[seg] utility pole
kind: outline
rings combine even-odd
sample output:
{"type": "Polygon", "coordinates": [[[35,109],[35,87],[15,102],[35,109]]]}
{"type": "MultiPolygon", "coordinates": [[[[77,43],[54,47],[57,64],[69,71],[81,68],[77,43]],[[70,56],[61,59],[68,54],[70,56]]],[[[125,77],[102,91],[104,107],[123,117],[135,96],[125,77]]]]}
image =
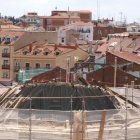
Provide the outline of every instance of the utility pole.
{"type": "Polygon", "coordinates": [[[68,24],[70,24],[70,15],[69,6],[68,9],[68,24]]]}
{"type": "Polygon", "coordinates": [[[29,119],[29,140],[32,140],[32,101],[31,94],[30,92],[29,103],[30,103],[29,108],[30,106],[29,111],[30,114],[29,119]]]}
{"type": "Polygon", "coordinates": [[[97,0],[97,20],[101,19],[100,18],[100,0],[97,0]]]}
{"type": "Polygon", "coordinates": [[[122,22],[122,17],[123,13],[121,11],[120,13],[120,22],[122,22]]]}
{"type": "MultiPolygon", "coordinates": [[[[133,103],[133,96],[134,98],[133,94],[134,86],[134,81],[131,81],[132,94],[132,101],[133,103]]],[[[132,103],[132,108],[133,108],[133,104],[132,103]]]]}
{"type": "Polygon", "coordinates": [[[117,57],[115,57],[115,61],[114,64],[115,62],[114,71],[114,89],[116,87],[116,83],[117,71],[117,57]]]}
{"type": "Polygon", "coordinates": [[[125,106],[126,110],[125,117],[125,140],[127,140],[127,136],[128,132],[127,128],[128,122],[128,101],[127,97],[128,93],[128,83],[125,88],[125,106]]]}
{"type": "Polygon", "coordinates": [[[73,103],[72,94],[71,96],[70,104],[71,106],[71,111],[70,118],[71,116],[70,121],[70,140],[74,139],[73,138],[73,133],[72,135],[73,128],[72,130],[73,122],[73,117],[72,119],[73,115],[72,113],[73,113],[72,109],[73,103]]]}
{"type": "Polygon", "coordinates": [[[82,140],[86,139],[85,138],[85,101],[83,96],[82,101],[82,140]]]}
{"type": "Polygon", "coordinates": [[[66,83],[69,83],[70,77],[70,63],[71,57],[69,56],[67,56],[66,61],[67,68],[66,71],[66,83]]]}

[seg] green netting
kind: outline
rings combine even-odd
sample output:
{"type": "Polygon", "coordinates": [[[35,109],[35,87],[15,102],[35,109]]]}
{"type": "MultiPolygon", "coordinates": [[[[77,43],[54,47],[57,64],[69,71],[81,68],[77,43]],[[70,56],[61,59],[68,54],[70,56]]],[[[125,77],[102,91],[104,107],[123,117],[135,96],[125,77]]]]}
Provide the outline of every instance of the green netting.
{"type": "Polygon", "coordinates": [[[96,65],[95,68],[95,70],[98,70],[102,68],[102,66],[100,65],[96,65]]]}
{"type": "Polygon", "coordinates": [[[51,69],[35,69],[33,70],[20,70],[18,73],[18,82],[23,83],[24,83],[32,79],[32,77],[33,77],[41,73],[43,73],[48,71],[51,69]]]}

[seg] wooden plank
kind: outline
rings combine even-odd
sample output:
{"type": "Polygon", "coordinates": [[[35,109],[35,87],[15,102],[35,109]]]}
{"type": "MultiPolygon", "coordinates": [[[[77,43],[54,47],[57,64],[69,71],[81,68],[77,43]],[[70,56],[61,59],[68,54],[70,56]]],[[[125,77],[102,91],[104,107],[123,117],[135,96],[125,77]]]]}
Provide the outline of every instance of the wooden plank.
{"type": "Polygon", "coordinates": [[[106,116],[106,112],[104,110],[101,114],[101,120],[99,133],[98,138],[98,140],[103,140],[104,129],[106,116]]]}

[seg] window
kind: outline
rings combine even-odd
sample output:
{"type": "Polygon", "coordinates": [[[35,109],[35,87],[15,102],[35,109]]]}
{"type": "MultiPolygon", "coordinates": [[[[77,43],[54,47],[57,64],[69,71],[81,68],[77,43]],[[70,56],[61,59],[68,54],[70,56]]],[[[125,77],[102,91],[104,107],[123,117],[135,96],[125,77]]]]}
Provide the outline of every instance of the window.
{"type": "Polygon", "coordinates": [[[10,43],[10,38],[8,36],[5,41],[5,43],[10,43]]]}
{"type": "Polygon", "coordinates": [[[3,65],[8,65],[8,60],[4,60],[3,63],[3,65]]]}
{"type": "Polygon", "coordinates": [[[64,43],[64,38],[61,38],[61,42],[64,43]]]}
{"type": "Polygon", "coordinates": [[[19,70],[20,68],[20,63],[16,62],[15,67],[16,70],[19,70]]]}
{"type": "Polygon", "coordinates": [[[35,51],[34,50],[33,55],[37,55],[38,53],[39,52],[35,51]]]}
{"type": "Polygon", "coordinates": [[[102,34],[101,30],[98,30],[98,34],[102,34]]]}
{"type": "Polygon", "coordinates": [[[51,68],[50,64],[46,64],[46,69],[50,69],[51,68]]]}
{"type": "Polygon", "coordinates": [[[25,69],[28,70],[30,69],[30,63],[25,63],[25,69]]]}
{"type": "Polygon", "coordinates": [[[3,78],[8,78],[8,72],[4,71],[3,74],[3,78]]]}
{"type": "Polygon", "coordinates": [[[35,65],[36,69],[38,69],[40,68],[40,63],[36,63],[36,67],[35,65]]]}
{"type": "Polygon", "coordinates": [[[57,56],[60,54],[59,50],[58,52],[57,50],[54,54],[57,56]]]}
{"type": "Polygon", "coordinates": [[[50,53],[46,51],[47,52],[42,53],[45,55],[48,55],[50,53]]]}
{"type": "Polygon", "coordinates": [[[25,56],[28,52],[29,51],[23,51],[23,53],[25,56]]]}
{"type": "Polygon", "coordinates": [[[3,53],[8,53],[8,48],[4,48],[3,51],[3,53]]]}

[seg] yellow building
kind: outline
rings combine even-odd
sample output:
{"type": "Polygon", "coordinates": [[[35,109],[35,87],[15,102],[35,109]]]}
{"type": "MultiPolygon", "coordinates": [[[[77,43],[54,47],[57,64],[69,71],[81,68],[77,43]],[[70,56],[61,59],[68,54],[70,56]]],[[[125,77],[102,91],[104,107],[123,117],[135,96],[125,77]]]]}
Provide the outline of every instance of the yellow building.
{"type": "Polygon", "coordinates": [[[55,45],[57,41],[57,35],[56,33],[40,32],[29,32],[9,31],[0,31],[0,81],[7,80],[16,80],[17,78],[18,71],[20,70],[47,69],[52,69],[57,66],[66,69],[67,65],[67,60],[69,57],[70,61],[70,67],[73,67],[75,62],[76,62],[76,59],[84,60],[88,57],[88,53],[76,46],[67,46],[55,45]]]}
{"type": "Polygon", "coordinates": [[[75,57],[81,60],[87,59],[86,58],[88,57],[88,53],[76,46],[63,46],[52,44],[48,44],[48,42],[46,41],[39,41],[30,44],[24,47],[19,49],[20,50],[15,51],[14,56],[14,65],[15,69],[14,78],[16,78],[16,73],[17,75],[18,70],[23,70],[42,69],[52,69],[58,66],[64,69],[68,68],[67,67],[67,59],[70,58],[70,67],[73,67],[76,61],[75,57]]]}
{"type": "Polygon", "coordinates": [[[14,42],[16,42],[24,33],[25,32],[21,32],[5,31],[0,31],[0,81],[7,80],[12,80],[13,78],[13,62],[14,46],[14,42]]]}

